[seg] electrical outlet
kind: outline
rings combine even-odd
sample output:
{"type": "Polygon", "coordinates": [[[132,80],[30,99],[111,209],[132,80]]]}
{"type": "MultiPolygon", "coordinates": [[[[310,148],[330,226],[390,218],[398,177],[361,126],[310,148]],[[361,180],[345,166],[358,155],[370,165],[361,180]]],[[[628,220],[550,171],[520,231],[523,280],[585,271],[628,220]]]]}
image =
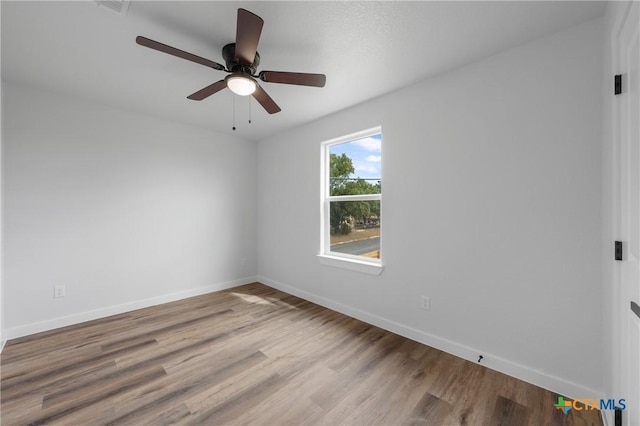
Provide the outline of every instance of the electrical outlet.
{"type": "Polygon", "coordinates": [[[242,257],[241,260],[241,265],[245,266],[247,263],[247,259],[246,257],[242,257]]]}
{"type": "Polygon", "coordinates": [[[421,308],[425,310],[430,310],[430,305],[431,305],[430,301],[430,297],[424,296],[422,296],[421,299],[421,308]]]}
{"type": "Polygon", "coordinates": [[[54,287],[54,298],[62,298],[66,296],[66,287],[63,285],[57,285],[55,286],[54,287]]]}

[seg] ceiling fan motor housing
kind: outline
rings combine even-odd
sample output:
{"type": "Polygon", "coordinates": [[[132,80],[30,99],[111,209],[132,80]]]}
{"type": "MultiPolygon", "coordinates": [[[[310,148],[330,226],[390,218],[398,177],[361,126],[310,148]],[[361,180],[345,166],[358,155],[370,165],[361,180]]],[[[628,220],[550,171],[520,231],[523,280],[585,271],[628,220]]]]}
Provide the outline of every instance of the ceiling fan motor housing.
{"type": "Polygon", "coordinates": [[[253,63],[251,64],[242,64],[235,54],[235,43],[231,43],[224,46],[222,50],[222,56],[225,61],[226,66],[228,70],[235,73],[236,72],[252,75],[255,74],[260,62],[260,54],[256,51],[253,63]]]}

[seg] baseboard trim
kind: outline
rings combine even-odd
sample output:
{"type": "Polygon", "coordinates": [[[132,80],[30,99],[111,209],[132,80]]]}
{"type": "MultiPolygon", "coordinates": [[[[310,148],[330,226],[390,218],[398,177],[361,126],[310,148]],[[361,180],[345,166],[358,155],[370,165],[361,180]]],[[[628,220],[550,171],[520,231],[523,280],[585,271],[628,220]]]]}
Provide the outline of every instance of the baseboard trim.
{"type": "Polygon", "coordinates": [[[603,393],[576,383],[549,375],[531,368],[486,352],[407,326],[371,313],[326,298],[276,281],[259,275],[257,281],[264,284],[365,322],[451,354],[472,362],[477,362],[478,353],[482,353],[484,357],[482,363],[486,367],[552,391],[569,398],[601,398],[603,393]]]}
{"type": "Polygon", "coordinates": [[[54,329],[110,316],[148,307],[171,302],[226,289],[246,284],[252,283],[257,281],[257,277],[252,276],[191,289],[181,291],[122,304],[79,313],[24,325],[5,329],[5,334],[3,337],[8,340],[54,329]]]}

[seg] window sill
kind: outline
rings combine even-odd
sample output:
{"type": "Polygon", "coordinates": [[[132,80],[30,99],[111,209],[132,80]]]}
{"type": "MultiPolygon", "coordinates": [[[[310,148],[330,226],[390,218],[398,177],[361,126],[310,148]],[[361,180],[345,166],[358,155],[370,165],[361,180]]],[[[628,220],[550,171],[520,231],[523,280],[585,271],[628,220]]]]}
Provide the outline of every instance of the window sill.
{"type": "Polygon", "coordinates": [[[359,260],[327,255],[317,255],[319,262],[324,265],[346,269],[373,275],[379,275],[383,272],[384,268],[381,264],[359,260]]]}

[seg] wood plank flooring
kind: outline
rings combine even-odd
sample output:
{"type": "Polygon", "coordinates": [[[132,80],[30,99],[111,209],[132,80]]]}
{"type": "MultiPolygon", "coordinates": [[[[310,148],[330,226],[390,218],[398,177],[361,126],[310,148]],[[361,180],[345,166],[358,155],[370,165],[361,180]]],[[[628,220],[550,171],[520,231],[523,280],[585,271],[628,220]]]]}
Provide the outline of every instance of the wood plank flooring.
{"type": "Polygon", "coordinates": [[[332,311],[258,283],[119,315],[9,341],[1,356],[1,425],[52,424],[77,425],[157,425],[165,424],[200,425],[379,425],[602,425],[598,411],[571,411],[566,415],[554,408],[558,395],[332,311]]]}

